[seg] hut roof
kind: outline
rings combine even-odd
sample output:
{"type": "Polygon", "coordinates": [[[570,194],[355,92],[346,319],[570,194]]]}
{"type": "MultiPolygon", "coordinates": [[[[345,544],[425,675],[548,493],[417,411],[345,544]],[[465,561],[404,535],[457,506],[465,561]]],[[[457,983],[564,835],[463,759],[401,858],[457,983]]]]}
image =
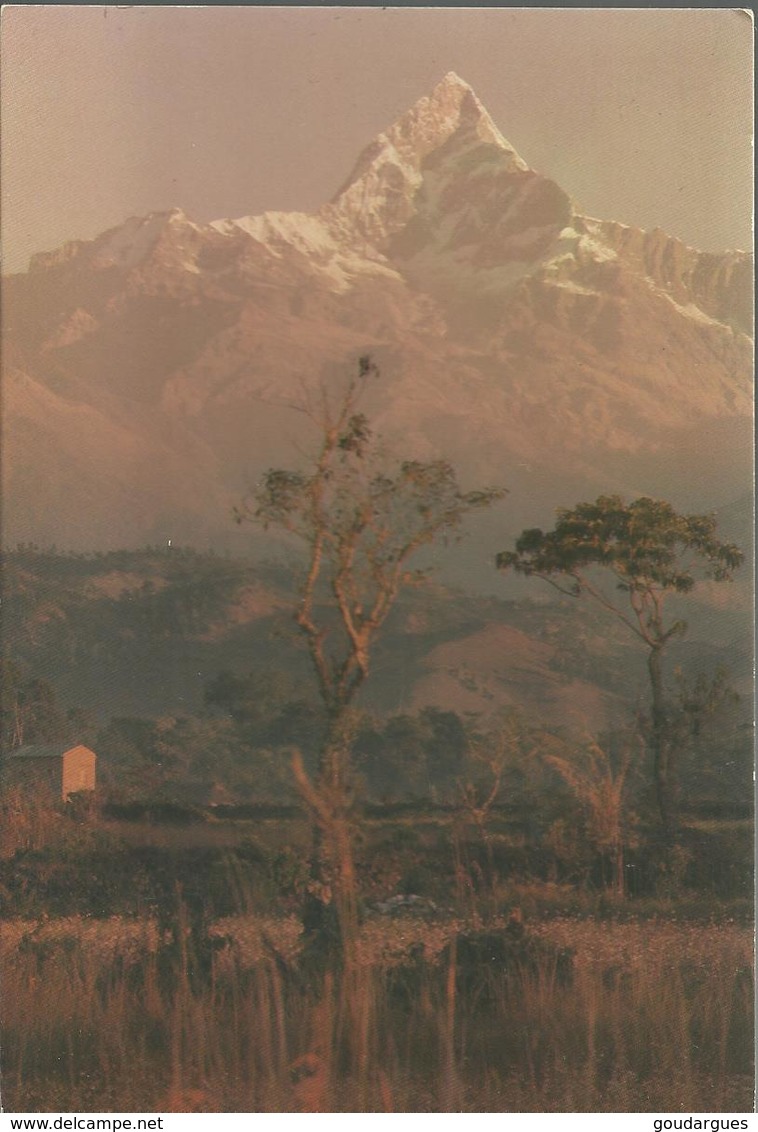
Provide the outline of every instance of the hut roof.
{"type": "Polygon", "coordinates": [[[59,743],[57,744],[30,744],[6,752],[6,758],[39,759],[61,758],[68,752],[84,745],[81,744],[59,743]]]}

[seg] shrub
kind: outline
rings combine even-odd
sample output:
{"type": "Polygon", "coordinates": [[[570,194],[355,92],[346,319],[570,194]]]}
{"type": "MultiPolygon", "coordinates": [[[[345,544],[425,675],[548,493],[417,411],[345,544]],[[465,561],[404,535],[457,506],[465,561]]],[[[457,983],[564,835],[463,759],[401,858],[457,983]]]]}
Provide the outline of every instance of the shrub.
{"type": "Polygon", "coordinates": [[[156,824],[187,825],[206,821],[207,817],[204,811],[200,808],[173,801],[151,800],[133,800],[126,802],[108,802],[103,807],[103,815],[120,821],[133,822],[145,821],[156,824]]]}

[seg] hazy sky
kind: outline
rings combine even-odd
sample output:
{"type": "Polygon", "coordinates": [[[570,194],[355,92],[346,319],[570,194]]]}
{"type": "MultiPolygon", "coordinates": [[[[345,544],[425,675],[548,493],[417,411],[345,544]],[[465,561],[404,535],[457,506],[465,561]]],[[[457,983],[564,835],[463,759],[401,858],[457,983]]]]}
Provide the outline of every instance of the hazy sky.
{"type": "Polygon", "coordinates": [[[29,254],[75,238],[89,238],[131,216],[178,205],[200,221],[277,209],[315,209],[335,192],[365,145],[452,69],[472,85],[501,130],[531,166],[557,180],[589,214],[668,231],[705,250],[751,246],[752,27],[748,16],[737,10],[262,7],[226,8],[6,6],[2,21],[2,228],[5,270],[25,269],[29,254]]]}

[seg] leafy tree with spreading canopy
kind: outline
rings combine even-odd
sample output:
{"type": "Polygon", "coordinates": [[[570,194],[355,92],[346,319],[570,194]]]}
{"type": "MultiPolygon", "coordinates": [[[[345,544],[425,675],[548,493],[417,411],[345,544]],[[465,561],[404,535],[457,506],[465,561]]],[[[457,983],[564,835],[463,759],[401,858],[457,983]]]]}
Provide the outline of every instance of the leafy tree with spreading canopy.
{"type": "Polygon", "coordinates": [[[296,407],[307,415],[319,433],[319,448],[311,466],[305,470],[270,469],[236,513],[237,522],[251,521],[288,532],[305,544],[306,562],[295,613],[296,624],[306,644],[327,722],[316,775],[309,777],[297,752],[292,762],[298,788],[313,818],[312,895],[304,914],[304,926],[320,932],[336,912],[341,945],[355,936],[357,890],[353,862],[351,822],[351,748],[355,721],[353,704],[369,676],[373,649],[403,587],[419,582],[426,571],[409,569],[410,560],[425,547],[456,534],[468,513],[488,507],[505,494],[501,488],[462,492],[453,468],[446,460],[388,462],[360,403],[368,384],[378,377],[378,369],[369,357],[362,357],[354,374],[339,393],[322,387],[296,407]]]}
{"type": "Polygon", "coordinates": [[[669,730],[663,671],[663,653],[672,639],[687,632],[687,622],[667,615],[666,602],[673,595],[687,595],[705,578],[728,582],[744,558],[738,547],[720,541],[716,535],[717,520],[713,514],[680,515],[668,502],[643,497],[626,504],[617,494],[558,511],[554,529],[545,533],[539,529],[523,530],[514,550],[499,553],[496,565],[503,570],[512,569],[523,575],[541,578],[571,597],[587,596],[616,617],[646,648],[651,697],[650,738],[657,801],[664,835],[670,840],[676,831],[676,747],[669,730]],[[613,591],[604,583],[609,579],[616,584],[613,591]]]}

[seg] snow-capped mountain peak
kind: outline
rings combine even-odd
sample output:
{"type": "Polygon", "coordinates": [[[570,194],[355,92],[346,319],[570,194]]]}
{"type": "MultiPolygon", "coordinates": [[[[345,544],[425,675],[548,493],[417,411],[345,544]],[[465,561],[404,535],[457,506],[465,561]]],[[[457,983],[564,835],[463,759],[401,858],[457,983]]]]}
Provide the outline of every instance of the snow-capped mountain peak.
{"type": "Polygon", "coordinates": [[[277,259],[292,253],[309,256],[314,268],[329,277],[338,289],[348,285],[351,276],[388,271],[385,256],[389,241],[447,187],[466,177],[466,166],[476,166],[483,151],[488,153],[490,170],[495,166],[501,175],[519,177],[530,173],[529,168],[505,139],[468,83],[451,71],[435,87],[365,148],[348,178],[331,202],[314,214],[274,213],[215,221],[212,227],[227,235],[240,230],[266,246],[277,259]]]}
{"type": "Polygon", "coordinates": [[[452,70],[436,85],[430,95],[422,98],[388,131],[401,143],[406,139],[423,152],[428,147],[435,148],[458,131],[469,132],[481,141],[493,143],[512,156],[515,167],[525,170],[529,167],[518,155],[511,144],[505,139],[470,85],[452,70]]]}
{"type": "Polygon", "coordinates": [[[494,147],[496,157],[512,172],[528,172],[527,165],[500,132],[470,86],[454,72],[449,72],[428,95],[423,97],[391,126],[376,137],[360,156],[351,174],[322,214],[339,230],[357,229],[361,236],[378,246],[406,224],[415,211],[415,198],[422,184],[431,156],[437,153],[454,160],[473,148],[494,147]]]}
{"type": "Polygon", "coordinates": [[[63,266],[73,261],[95,270],[119,269],[128,271],[137,267],[145,261],[162,241],[168,240],[175,243],[182,240],[187,234],[201,234],[205,229],[194,221],[179,206],[167,210],[155,211],[143,216],[133,216],[91,240],[74,240],[53,251],[37,253],[31,257],[30,271],[37,272],[63,266]]]}

